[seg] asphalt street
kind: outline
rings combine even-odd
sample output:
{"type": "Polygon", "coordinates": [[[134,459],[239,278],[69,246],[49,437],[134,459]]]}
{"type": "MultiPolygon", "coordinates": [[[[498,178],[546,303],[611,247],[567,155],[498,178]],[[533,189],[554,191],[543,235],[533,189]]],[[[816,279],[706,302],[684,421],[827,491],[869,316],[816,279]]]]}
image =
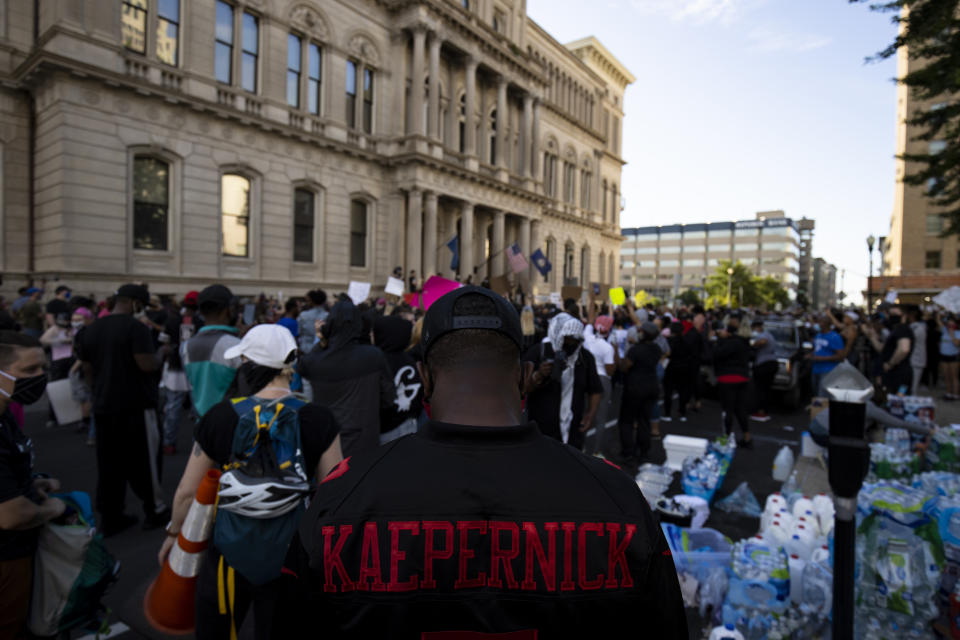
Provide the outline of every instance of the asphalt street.
{"type": "MultiPolygon", "coordinates": [[[[158,571],[156,554],[164,538],[163,530],[143,531],[138,525],[108,539],[108,548],[122,564],[118,582],[107,596],[105,603],[111,610],[115,636],[126,640],[145,637],[162,637],[146,626],[141,613],[144,590],[158,571]]],[[[85,445],[86,435],[70,427],[46,427],[47,405],[43,400],[27,410],[25,431],[34,440],[36,453],[36,470],[46,472],[60,479],[65,490],[83,490],[94,496],[96,487],[96,464],[94,448],[85,445]]],[[[806,423],[805,413],[774,410],[773,420],[765,423],[751,422],[755,444],[753,450],[738,450],[723,484],[716,494],[715,502],[732,492],[741,482],[746,481],[762,506],[765,495],[779,489],[780,483],[773,480],[771,474],[773,460],[781,445],[794,445],[794,453],[799,456],[799,442],[806,423]]],[[[714,400],[704,400],[702,411],[689,413],[687,422],[660,423],[661,433],[713,438],[722,433],[721,411],[714,400]]],[[[162,484],[168,503],[172,497],[184,466],[192,443],[192,426],[185,417],[180,424],[177,454],[163,458],[162,484]]],[[[706,525],[719,530],[734,540],[753,535],[758,529],[758,519],[728,514],[714,508],[706,525]]],[[[601,449],[610,457],[617,452],[619,445],[616,427],[610,427],[602,433],[601,449]]],[[[649,462],[662,463],[665,459],[662,441],[654,439],[649,462]]],[[[128,490],[127,512],[143,517],[139,500],[128,490]]],[[[690,611],[691,637],[701,637],[702,622],[690,611]]],[[[679,493],[679,474],[676,474],[672,493],[679,493]]],[[[84,633],[76,632],[73,637],[82,637],[84,633]]]]}

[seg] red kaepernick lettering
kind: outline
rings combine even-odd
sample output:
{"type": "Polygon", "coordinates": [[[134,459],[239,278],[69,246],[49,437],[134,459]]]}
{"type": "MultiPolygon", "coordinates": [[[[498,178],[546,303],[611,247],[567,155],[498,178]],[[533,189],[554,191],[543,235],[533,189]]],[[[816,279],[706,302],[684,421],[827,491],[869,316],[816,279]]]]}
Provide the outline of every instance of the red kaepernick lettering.
{"type": "Polygon", "coordinates": [[[468,579],[466,576],[467,572],[467,563],[469,559],[475,557],[476,552],[468,547],[468,535],[470,530],[475,530],[482,534],[486,532],[488,523],[485,521],[457,521],[457,527],[459,538],[458,576],[454,584],[455,589],[483,587],[485,584],[486,573],[482,572],[478,572],[477,577],[468,579]]]}
{"type": "Polygon", "coordinates": [[[578,583],[581,590],[595,590],[603,587],[603,573],[598,574],[597,578],[590,580],[586,580],[586,532],[593,532],[602,537],[604,533],[603,523],[581,523],[578,529],[578,544],[577,548],[578,564],[578,583]]]}
{"type": "Polygon", "coordinates": [[[511,563],[519,554],[519,528],[516,522],[502,521],[490,521],[491,552],[491,565],[489,578],[486,585],[497,588],[502,586],[500,575],[500,566],[502,562],[504,580],[508,589],[514,590],[518,589],[518,581],[515,579],[511,563]],[[510,537],[510,546],[508,551],[501,548],[501,532],[507,532],[510,537]]]}
{"type": "Polygon", "coordinates": [[[522,590],[536,590],[536,583],[533,576],[534,555],[539,563],[547,591],[553,592],[556,588],[556,533],[559,527],[557,522],[546,522],[543,526],[548,535],[547,550],[545,554],[535,523],[529,522],[523,522],[523,529],[526,535],[524,579],[522,583],[522,590]]]}
{"type": "Polygon", "coordinates": [[[563,578],[561,584],[561,591],[573,591],[576,586],[572,577],[572,557],[573,535],[576,530],[576,524],[572,522],[563,522],[561,526],[563,533],[564,542],[563,555],[563,578]]]}
{"type": "Polygon", "coordinates": [[[609,536],[608,567],[608,573],[605,585],[607,589],[616,589],[618,585],[616,574],[616,566],[621,566],[622,580],[619,586],[626,588],[632,587],[633,583],[627,562],[625,553],[636,531],[636,524],[624,524],[625,534],[623,540],[618,544],[616,539],[620,529],[620,524],[607,522],[606,526],[609,536]]]}
{"type": "Polygon", "coordinates": [[[399,522],[389,522],[388,526],[391,534],[390,571],[390,580],[387,586],[387,590],[391,592],[405,592],[417,589],[417,584],[418,578],[416,574],[412,575],[408,580],[402,583],[398,583],[399,565],[399,561],[406,559],[406,552],[400,551],[399,544],[399,535],[401,530],[407,530],[414,536],[418,535],[420,522],[416,521],[401,521],[399,522]]]}
{"type": "Polygon", "coordinates": [[[322,484],[339,477],[345,474],[349,469],[349,461],[351,457],[349,456],[344,459],[332,470],[328,474],[321,482],[320,484],[322,484]]]}
{"type": "Polygon", "coordinates": [[[340,578],[341,584],[341,592],[353,591],[355,586],[346,571],[341,558],[341,554],[346,541],[353,529],[352,525],[341,525],[338,539],[335,545],[331,550],[332,538],[336,530],[335,526],[322,526],[322,534],[324,545],[324,592],[336,593],[337,588],[333,581],[333,571],[336,570],[340,578]]]}
{"type": "Polygon", "coordinates": [[[378,538],[377,523],[369,522],[364,525],[364,535],[362,543],[360,570],[357,582],[357,591],[385,591],[386,587],[381,577],[381,565],[378,538]],[[368,578],[373,578],[372,584],[368,583],[368,578]]]}
{"type": "Polygon", "coordinates": [[[424,549],[424,574],[421,583],[421,589],[436,589],[436,584],[434,577],[433,564],[435,560],[448,560],[452,558],[454,547],[454,528],[452,523],[448,521],[423,521],[423,533],[425,538],[424,549]],[[435,538],[434,531],[443,531],[445,538],[444,551],[437,551],[434,546],[435,538]]]}

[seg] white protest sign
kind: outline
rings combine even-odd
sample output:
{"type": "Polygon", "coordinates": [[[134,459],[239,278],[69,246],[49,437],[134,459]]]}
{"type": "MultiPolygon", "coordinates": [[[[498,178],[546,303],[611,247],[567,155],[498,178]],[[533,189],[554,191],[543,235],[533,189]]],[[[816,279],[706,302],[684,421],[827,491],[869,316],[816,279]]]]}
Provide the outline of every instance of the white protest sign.
{"type": "Polygon", "coordinates": [[[367,282],[363,282],[351,281],[349,284],[347,294],[349,298],[353,301],[356,306],[366,301],[369,296],[371,287],[371,283],[367,282]]]}
{"type": "Polygon", "coordinates": [[[886,295],[884,299],[887,303],[891,304],[895,304],[897,300],[898,294],[897,290],[890,290],[886,295]]]}
{"type": "Polygon", "coordinates": [[[549,301],[556,306],[562,306],[563,302],[561,294],[558,292],[551,292],[549,297],[549,301]]]}
{"type": "Polygon", "coordinates": [[[394,277],[389,277],[385,289],[385,293],[394,295],[400,297],[404,294],[404,281],[394,277]]]}

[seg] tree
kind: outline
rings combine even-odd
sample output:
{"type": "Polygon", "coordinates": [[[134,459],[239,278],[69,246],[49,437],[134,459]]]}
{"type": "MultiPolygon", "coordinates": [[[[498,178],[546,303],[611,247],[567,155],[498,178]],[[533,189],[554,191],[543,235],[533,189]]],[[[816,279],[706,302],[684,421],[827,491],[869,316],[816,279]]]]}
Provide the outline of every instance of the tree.
{"type": "Polygon", "coordinates": [[[701,300],[699,293],[691,289],[688,289],[679,294],[678,299],[681,304],[689,307],[700,304],[701,300]]]}
{"type": "Polygon", "coordinates": [[[754,304],[758,301],[755,279],[749,268],[738,261],[734,263],[728,260],[722,260],[714,273],[709,276],[706,283],[706,289],[713,304],[721,303],[727,306],[738,307],[754,304]],[[728,269],[733,269],[732,275],[728,274],[728,269]],[[728,278],[730,285],[728,290],[728,278]]]}
{"type": "MultiPolygon", "coordinates": [[[[903,154],[898,157],[908,163],[903,182],[914,186],[926,185],[926,198],[939,209],[945,220],[943,235],[960,234],[960,98],[960,74],[956,73],[960,65],[960,0],[887,0],[870,6],[873,11],[900,13],[892,19],[900,26],[899,33],[892,43],[871,59],[888,59],[906,46],[911,60],[923,60],[925,64],[896,80],[909,88],[916,101],[927,101],[928,106],[914,110],[906,122],[923,130],[914,140],[927,141],[943,141],[946,146],[942,149],[932,148],[927,153],[903,154]]],[[[867,0],[848,0],[852,3],[867,0]]]]}
{"type": "Polygon", "coordinates": [[[771,276],[766,276],[761,278],[755,278],[755,283],[758,296],[762,304],[766,304],[769,308],[773,308],[778,304],[784,306],[788,305],[790,301],[788,292],[779,280],[771,276]]]}

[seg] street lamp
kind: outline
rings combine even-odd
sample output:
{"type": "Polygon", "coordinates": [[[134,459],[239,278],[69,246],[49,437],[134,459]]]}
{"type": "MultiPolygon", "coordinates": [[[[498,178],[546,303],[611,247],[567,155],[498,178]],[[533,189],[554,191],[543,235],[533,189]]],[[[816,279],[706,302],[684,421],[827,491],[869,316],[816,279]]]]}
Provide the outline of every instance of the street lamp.
{"type": "Polygon", "coordinates": [[[866,240],[867,242],[869,258],[868,283],[867,306],[868,315],[872,310],[872,281],[873,271],[872,267],[873,263],[873,248],[876,241],[875,236],[871,234],[866,240]]]}
{"type": "Polygon", "coordinates": [[[732,276],[735,270],[731,267],[727,268],[728,281],[727,294],[728,306],[732,307],[732,302],[731,298],[732,292],[731,290],[732,286],[732,276]]]}

